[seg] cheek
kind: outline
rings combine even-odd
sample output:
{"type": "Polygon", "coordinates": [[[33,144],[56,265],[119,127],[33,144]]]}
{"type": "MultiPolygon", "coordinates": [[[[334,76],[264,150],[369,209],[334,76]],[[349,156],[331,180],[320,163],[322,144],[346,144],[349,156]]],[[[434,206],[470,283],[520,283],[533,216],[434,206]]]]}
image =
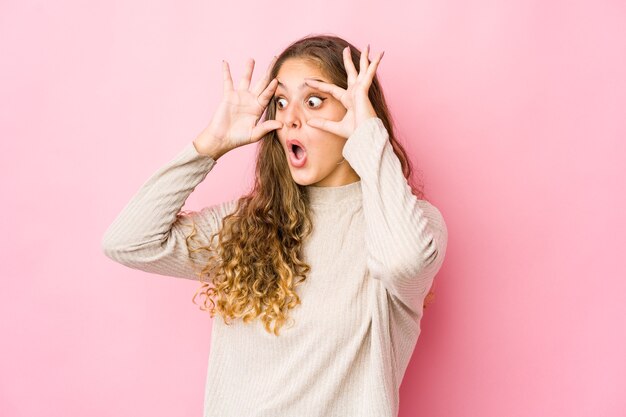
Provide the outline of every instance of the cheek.
{"type": "Polygon", "coordinates": [[[327,114],[325,117],[331,120],[339,121],[343,119],[343,118],[347,112],[347,109],[339,102],[335,102],[337,103],[333,103],[333,105],[328,107],[327,114]]]}
{"type": "Polygon", "coordinates": [[[327,163],[331,163],[338,158],[342,158],[342,153],[343,147],[346,141],[336,137],[334,136],[324,138],[319,140],[316,145],[312,147],[311,151],[312,155],[318,163],[323,164],[327,163]]]}
{"type": "Polygon", "coordinates": [[[281,146],[282,147],[284,148],[286,143],[287,138],[286,137],[281,131],[279,128],[277,131],[276,129],[276,139],[281,146]]]}

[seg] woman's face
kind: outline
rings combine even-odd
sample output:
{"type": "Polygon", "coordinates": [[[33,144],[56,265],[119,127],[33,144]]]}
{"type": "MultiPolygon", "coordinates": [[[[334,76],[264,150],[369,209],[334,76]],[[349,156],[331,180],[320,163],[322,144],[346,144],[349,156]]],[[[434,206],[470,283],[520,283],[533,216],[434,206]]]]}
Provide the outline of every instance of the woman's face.
{"type": "Polygon", "coordinates": [[[306,122],[311,118],[321,118],[339,122],[346,114],[346,108],[330,94],[322,92],[304,84],[304,78],[315,78],[328,83],[332,82],[321,73],[320,69],[309,62],[301,59],[287,59],[281,66],[276,77],[279,83],[274,95],[276,107],[276,120],[283,122],[283,127],[275,130],[286,155],[291,175],[295,182],[301,185],[328,186],[339,186],[358,181],[359,177],[342,155],[342,151],[347,138],[341,137],[321,129],[310,126],[306,122]],[[304,149],[295,148],[295,154],[292,150],[292,139],[304,149]]]}

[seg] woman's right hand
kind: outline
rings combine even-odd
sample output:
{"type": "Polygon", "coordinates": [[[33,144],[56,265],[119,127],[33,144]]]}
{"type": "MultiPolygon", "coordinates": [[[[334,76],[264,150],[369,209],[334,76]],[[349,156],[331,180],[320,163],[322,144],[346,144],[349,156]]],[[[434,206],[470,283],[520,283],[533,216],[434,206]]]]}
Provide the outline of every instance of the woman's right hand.
{"type": "Polygon", "coordinates": [[[276,120],[267,120],[257,126],[257,124],[274,93],[278,84],[275,78],[270,81],[270,72],[277,58],[275,56],[271,61],[264,77],[256,83],[253,89],[249,89],[255,62],[251,57],[248,61],[246,72],[239,83],[237,91],[233,87],[233,83],[228,63],[223,60],[223,97],[209,124],[193,142],[199,153],[210,155],[215,159],[234,148],[258,141],[266,134],[271,131],[282,127],[283,123],[276,120]]]}

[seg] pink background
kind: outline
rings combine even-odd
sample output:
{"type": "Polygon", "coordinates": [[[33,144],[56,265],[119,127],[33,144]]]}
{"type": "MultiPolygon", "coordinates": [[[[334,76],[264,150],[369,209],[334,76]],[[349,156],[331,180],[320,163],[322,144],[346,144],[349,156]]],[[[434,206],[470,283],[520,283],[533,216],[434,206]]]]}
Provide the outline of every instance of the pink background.
{"type": "MultiPolygon", "coordinates": [[[[3,1],[0,5],[0,164],[3,201],[0,306],[0,416],[201,416],[212,320],[191,301],[197,282],[148,274],[115,264],[102,254],[99,241],[109,224],[145,180],[183,148],[207,123],[221,96],[221,58],[229,61],[237,81],[248,56],[258,60],[253,82],[286,44],[309,33],[333,32],[362,47],[371,42],[372,52],[387,51],[378,71],[401,137],[425,181],[427,197],[443,212],[449,229],[448,255],[435,284],[436,300],[426,311],[418,344],[402,385],[400,416],[626,416],[626,274],[624,269],[626,190],[626,7],[624,1],[512,1],[294,2],[55,1],[3,1]]],[[[190,197],[185,208],[194,209],[243,194],[252,178],[253,145],[229,153],[190,197]]]]}

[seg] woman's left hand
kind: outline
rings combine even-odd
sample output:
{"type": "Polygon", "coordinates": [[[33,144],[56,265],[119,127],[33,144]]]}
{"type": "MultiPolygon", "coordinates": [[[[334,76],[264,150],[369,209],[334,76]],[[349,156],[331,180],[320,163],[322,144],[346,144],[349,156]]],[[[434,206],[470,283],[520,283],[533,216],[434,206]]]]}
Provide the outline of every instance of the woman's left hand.
{"type": "Polygon", "coordinates": [[[305,78],[307,84],[321,91],[329,93],[342,103],[347,110],[341,122],[318,118],[313,118],[307,121],[309,126],[319,128],[342,137],[348,138],[364,120],[374,117],[378,117],[368,97],[369,88],[375,75],[379,63],[384,55],[384,50],[376,59],[370,63],[368,58],[369,52],[369,44],[361,53],[359,73],[358,74],[352,60],[349,46],[343,49],[344,64],[346,69],[348,86],[347,90],[336,85],[305,78]]]}

